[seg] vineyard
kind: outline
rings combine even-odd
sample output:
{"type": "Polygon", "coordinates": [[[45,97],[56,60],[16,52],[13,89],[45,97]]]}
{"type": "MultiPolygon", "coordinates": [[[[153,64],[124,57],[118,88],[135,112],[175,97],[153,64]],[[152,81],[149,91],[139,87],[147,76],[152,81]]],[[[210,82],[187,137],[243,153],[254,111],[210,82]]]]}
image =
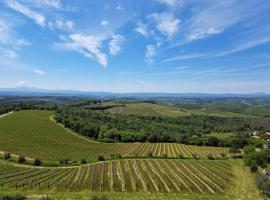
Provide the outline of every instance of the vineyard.
{"type": "Polygon", "coordinates": [[[4,164],[0,164],[0,186],[3,189],[20,189],[31,190],[33,189],[48,190],[56,189],[61,190],[80,191],[85,190],[101,192],[105,191],[110,192],[114,191],[121,192],[132,192],[141,191],[154,193],[159,192],[165,193],[172,192],[193,192],[207,194],[223,193],[231,180],[233,176],[231,170],[231,166],[228,161],[190,160],[150,159],[129,159],[127,160],[118,160],[103,162],[87,165],[83,165],[79,167],[53,168],[17,167],[4,164]]]}
{"type": "Polygon", "coordinates": [[[56,160],[66,158],[77,161],[83,158],[91,162],[96,161],[98,155],[103,154],[106,159],[110,158],[112,154],[119,154],[125,157],[144,157],[151,153],[156,157],[166,156],[169,157],[178,157],[181,155],[185,157],[191,157],[195,154],[199,157],[204,157],[210,154],[218,156],[228,153],[228,149],[224,148],[204,147],[180,144],[166,143],[104,143],[92,141],[82,137],[62,127],[49,119],[49,117],[54,113],[47,111],[19,111],[21,112],[16,112],[0,119],[0,141],[1,151],[4,151],[19,155],[23,155],[32,158],[39,158],[43,160],[56,160]]]}
{"type": "Polygon", "coordinates": [[[128,156],[146,156],[150,153],[155,157],[165,157],[163,156],[174,158],[172,157],[177,157],[181,156],[186,157],[192,157],[195,155],[199,157],[205,157],[210,154],[214,156],[220,156],[220,155],[228,153],[228,149],[225,148],[213,147],[197,146],[180,144],[172,143],[143,143],[145,144],[141,144],[138,146],[134,146],[133,148],[133,144],[130,148],[132,149],[125,155],[128,156]]]}

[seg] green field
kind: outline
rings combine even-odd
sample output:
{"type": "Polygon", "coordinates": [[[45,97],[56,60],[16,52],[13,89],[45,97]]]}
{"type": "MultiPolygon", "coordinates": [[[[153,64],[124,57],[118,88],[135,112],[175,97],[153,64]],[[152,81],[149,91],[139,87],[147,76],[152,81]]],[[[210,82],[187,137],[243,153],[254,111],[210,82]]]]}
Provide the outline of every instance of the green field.
{"type": "Polygon", "coordinates": [[[171,106],[162,105],[158,104],[144,103],[130,103],[123,107],[115,107],[107,110],[112,113],[114,113],[128,115],[132,114],[136,115],[153,116],[168,116],[172,117],[181,116],[187,116],[191,114],[189,113],[171,106]]]}
{"type": "Polygon", "coordinates": [[[186,157],[192,157],[193,154],[203,157],[210,153],[214,155],[219,155],[222,153],[227,153],[229,149],[223,148],[200,147],[189,145],[166,143],[151,144],[147,143],[105,143],[97,142],[84,138],[57,124],[52,120],[50,118],[53,113],[49,111],[18,111],[0,119],[0,150],[14,154],[21,155],[31,158],[39,158],[45,160],[55,160],[67,158],[78,161],[82,158],[86,159],[89,161],[96,161],[98,154],[102,153],[106,158],[110,158],[110,154],[120,154],[123,156],[146,156],[149,151],[155,156],[159,157],[165,155],[169,157],[178,157],[180,154],[186,157]]]}
{"type": "Polygon", "coordinates": [[[99,143],[91,141],[70,133],[70,132],[49,119],[53,112],[45,111],[19,111],[0,119],[0,150],[33,158],[38,158],[48,160],[53,160],[67,158],[78,160],[82,158],[90,160],[96,160],[98,154],[101,153],[108,157],[111,153],[120,153],[124,154],[126,152],[125,147],[121,144],[111,144],[99,143]]]}
{"type": "Polygon", "coordinates": [[[149,103],[128,103],[123,107],[114,107],[106,110],[109,111],[107,112],[118,114],[129,115],[133,114],[134,115],[155,116],[161,116],[174,117],[181,116],[200,115],[206,115],[222,117],[257,117],[257,116],[238,113],[207,108],[189,109],[166,105],[157,104],[149,103]]]}

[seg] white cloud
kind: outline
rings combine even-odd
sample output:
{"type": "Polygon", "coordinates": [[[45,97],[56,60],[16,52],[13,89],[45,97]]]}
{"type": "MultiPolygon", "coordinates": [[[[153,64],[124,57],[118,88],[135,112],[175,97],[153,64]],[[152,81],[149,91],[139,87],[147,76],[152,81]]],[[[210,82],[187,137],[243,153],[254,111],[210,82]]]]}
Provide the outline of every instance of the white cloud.
{"type": "Polygon", "coordinates": [[[145,37],[146,37],[150,34],[149,33],[148,29],[146,25],[140,21],[137,23],[137,27],[136,25],[135,31],[139,33],[145,37]]]}
{"type": "Polygon", "coordinates": [[[197,9],[192,18],[186,22],[187,28],[187,34],[186,36],[189,41],[201,39],[212,35],[219,34],[223,32],[230,27],[236,24],[245,20],[252,19],[258,14],[265,8],[263,1],[259,2],[255,1],[245,1],[241,2],[236,0],[227,0],[225,1],[214,1],[210,4],[207,4],[204,9],[198,10],[197,9]]]}
{"type": "Polygon", "coordinates": [[[62,20],[56,20],[55,23],[50,22],[49,25],[51,27],[55,27],[59,29],[66,30],[72,30],[74,26],[74,22],[70,20],[66,20],[60,19],[62,20]]]}
{"type": "Polygon", "coordinates": [[[164,12],[165,13],[154,13],[148,16],[148,18],[153,20],[156,24],[156,27],[161,33],[169,38],[170,38],[178,31],[180,27],[180,23],[181,21],[177,18],[174,17],[172,13],[168,13],[164,12]]]}
{"type": "Polygon", "coordinates": [[[20,3],[14,0],[9,0],[7,3],[8,6],[18,12],[26,16],[34,21],[40,26],[44,27],[45,25],[46,18],[41,14],[32,10],[28,7],[27,6],[20,3]]]}
{"type": "Polygon", "coordinates": [[[155,45],[147,45],[146,50],[146,56],[145,54],[146,58],[146,62],[151,63],[153,62],[153,58],[156,53],[156,49],[155,45]]]}
{"type": "Polygon", "coordinates": [[[182,1],[180,0],[154,0],[156,1],[166,5],[169,6],[173,7],[176,6],[182,5],[182,1]]]}
{"type": "Polygon", "coordinates": [[[105,27],[109,25],[109,22],[105,20],[102,20],[100,24],[102,27],[105,27]]]}
{"type": "Polygon", "coordinates": [[[209,55],[208,53],[192,53],[190,54],[184,54],[169,58],[166,59],[162,61],[162,63],[166,63],[167,62],[181,60],[192,59],[205,57],[209,55]]]}
{"type": "Polygon", "coordinates": [[[115,9],[121,11],[125,10],[125,8],[123,6],[119,5],[117,5],[115,9]]]}
{"type": "Polygon", "coordinates": [[[3,55],[7,58],[14,60],[18,57],[17,53],[15,51],[11,50],[4,50],[3,53],[3,55]]]}
{"type": "Polygon", "coordinates": [[[116,55],[120,52],[121,48],[122,45],[125,39],[124,36],[120,35],[115,35],[115,37],[114,35],[109,43],[109,50],[111,55],[116,55]]]}
{"type": "Polygon", "coordinates": [[[107,61],[107,56],[100,50],[102,46],[102,39],[99,38],[91,35],[85,35],[77,33],[78,34],[73,34],[68,37],[70,38],[62,38],[62,40],[66,40],[62,43],[58,43],[57,42],[56,47],[68,50],[76,51],[76,52],[80,53],[89,58],[96,58],[100,64],[106,67],[108,62],[107,61]]]}
{"type": "Polygon", "coordinates": [[[44,6],[51,7],[58,9],[61,9],[62,7],[60,0],[29,0],[32,2],[36,4],[39,4],[44,6]]]}
{"type": "Polygon", "coordinates": [[[24,85],[28,82],[26,81],[19,81],[14,84],[18,85],[24,85]]]}
{"type": "Polygon", "coordinates": [[[231,48],[217,53],[212,56],[214,57],[218,57],[225,56],[242,51],[258,46],[263,44],[270,43],[270,36],[266,35],[267,36],[261,36],[261,37],[256,36],[252,38],[251,38],[238,42],[238,44],[234,44],[234,47],[231,48]]]}
{"type": "Polygon", "coordinates": [[[34,69],[34,72],[39,75],[45,75],[45,72],[43,70],[39,69],[35,68],[37,69],[34,69]]]}

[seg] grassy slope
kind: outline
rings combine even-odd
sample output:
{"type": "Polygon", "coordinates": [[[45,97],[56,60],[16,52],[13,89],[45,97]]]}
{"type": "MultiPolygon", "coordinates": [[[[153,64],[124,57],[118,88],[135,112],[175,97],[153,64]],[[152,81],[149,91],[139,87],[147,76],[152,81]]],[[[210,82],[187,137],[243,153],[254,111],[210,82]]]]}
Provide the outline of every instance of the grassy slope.
{"type": "Polygon", "coordinates": [[[0,150],[6,151],[17,154],[21,154],[33,158],[37,157],[42,159],[51,160],[65,158],[76,159],[78,160],[82,158],[91,160],[95,160],[98,154],[112,151],[112,149],[116,150],[122,147],[122,144],[108,144],[93,142],[92,141],[83,139],[75,135],[71,134],[66,130],[49,120],[49,118],[52,113],[47,111],[19,111],[0,119],[0,150]]]}
{"type": "Polygon", "coordinates": [[[178,116],[186,116],[191,114],[171,106],[159,105],[160,104],[142,103],[130,103],[132,104],[128,104],[122,109],[121,114],[132,114],[139,115],[154,116],[152,115],[159,116],[169,116],[173,117],[178,116]]]}

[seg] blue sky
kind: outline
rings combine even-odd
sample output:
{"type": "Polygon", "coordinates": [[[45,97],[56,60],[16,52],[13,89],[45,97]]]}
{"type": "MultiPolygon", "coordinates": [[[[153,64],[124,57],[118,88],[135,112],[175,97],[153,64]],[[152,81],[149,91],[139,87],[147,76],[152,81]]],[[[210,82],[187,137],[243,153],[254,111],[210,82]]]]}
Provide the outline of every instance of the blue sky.
{"type": "Polygon", "coordinates": [[[34,87],[52,89],[71,89],[87,91],[137,92],[180,92],[237,93],[270,92],[270,0],[264,0],[160,0],[25,0],[0,0],[0,88],[17,87],[34,87]]]}

